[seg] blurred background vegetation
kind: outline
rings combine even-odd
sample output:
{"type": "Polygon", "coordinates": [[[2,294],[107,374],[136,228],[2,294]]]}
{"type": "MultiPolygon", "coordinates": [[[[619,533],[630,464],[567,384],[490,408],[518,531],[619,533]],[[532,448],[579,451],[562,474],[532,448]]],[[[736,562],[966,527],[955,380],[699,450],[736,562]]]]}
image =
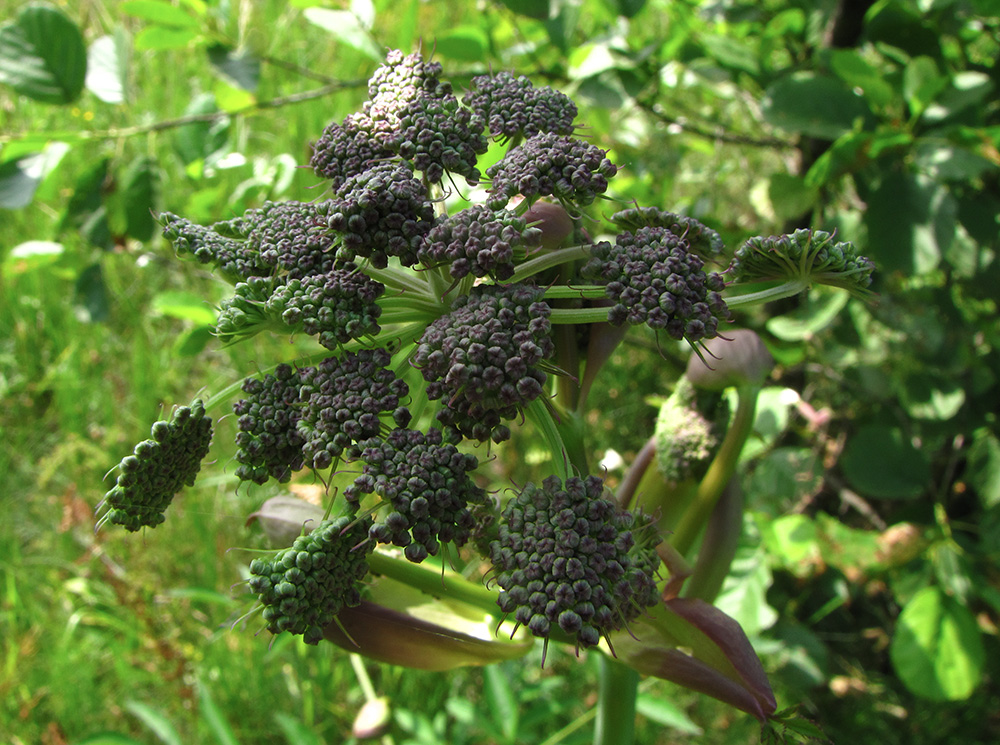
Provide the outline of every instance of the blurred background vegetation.
{"type": "MultiPolygon", "coordinates": [[[[1000,9],[995,0],[99,0],[30,4],[0,0],[0,739],[11,743],[352,743],[351,722],[368,696],[387,695],[394,706],[391,736],[399,743],[587,743],[595,693],[595,665],[571,651],[444,675],[403,670],[231,625],[248,607],[232,586],[243,579],[247,554],[230,548],[263,546],[245,517],[279,488],[235,489],[231,419],[221,423],[209,472],[171,507],[170,519],[153,534],[92,531],[105,473],[173,405],[257,370],[257,360],[294,359],[286,339],[222,348],[212,342],[210,306],[225,290],[197,264],[178,262],[157,232],[150,211],[169,210],[208,223],[262,203],[319,196],[309,144],[329,122],[356,110],[366,81],[388,47],[433,52],[457,87],[473,75],[505,68],[566,90],[579,103],[586,133],[623,168],[612,185],[613,198],[687,213],[721,232],[731,250],[747,237],[806,226],[835,230],[878,264],[876,304],[850,300],[834,290],[779,302],[739,316],[738,324],[757,330],[779,362],[763,399],[739,477],[748,501],[744,542],[718,604],[749,632],[784,706],[798,705],[834,742],[988,743],[1000,740],[1000,9]]],[[[627,464],[684,364],[682,352],[638,334],[621,349],[592,398],[595,460],[617,453],[627,464]]],[[[757,723],[723,705],[660,681],[641,684],[637,742],[747,743],[757,736],[757,723]]],[[[500,450],[494,473],[500,478],[530,476],[532,444],[516,439],[500,450]]],[[[621,477],[614,457],[605,458],[611,480],[621,477]]]]}

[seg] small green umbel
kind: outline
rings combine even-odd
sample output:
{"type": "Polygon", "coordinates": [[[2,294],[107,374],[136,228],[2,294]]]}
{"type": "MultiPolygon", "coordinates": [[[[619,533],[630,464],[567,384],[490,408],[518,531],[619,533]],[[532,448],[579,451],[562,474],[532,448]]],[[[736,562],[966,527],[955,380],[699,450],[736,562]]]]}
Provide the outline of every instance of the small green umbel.
{"type": "Polygon", "coordinates": [[[191,405],[177,408],[169,421],[157,421],[151,428],[151,438],[136,444],[133,454],[126,457],[118,464],[119,473],[115,487],[107,492],[98,510],[106,506],[108,510],[98,522],[98,527],[106,522],[121,525],[131,532],[146,527],[154,527],[163,522],[165,511],[181,487],[193,485],[203,459],[208,453],[213,431],[212,419],[206,415],[203,401],[196,400],[191,405]]]}

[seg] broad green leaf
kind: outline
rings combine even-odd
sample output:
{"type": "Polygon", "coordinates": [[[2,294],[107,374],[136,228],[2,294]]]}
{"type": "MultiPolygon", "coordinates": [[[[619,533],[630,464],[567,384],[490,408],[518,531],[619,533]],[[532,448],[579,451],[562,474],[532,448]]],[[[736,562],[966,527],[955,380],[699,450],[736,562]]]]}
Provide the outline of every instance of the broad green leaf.
{"type": "Polygon", "coordinates": [[[105,195],[109,181],[109,158],[99,158],[76,179],[73,193],[67,202],[58,230],[60,235],[69,230],[75,231],[91,244],[100,248],[109,249],[113,243],[107,217],[105,202],[105,195]]]}
{"type": "Polygon", "coordinates": [[[65,249],[62,244],[50,241],[32,240],[14,246],[5,256],[0,273],[4,276],[8,277],[33,271],[53,263],[63,255],[65,249]]]}
{"type": "Polygon", "coordinates": [[[253,105],[256,100],[254,94],[242,88],[231,85],[224,79],[220,78],[213,85],[212,90],[216,103],[222,111],[231,112],[239,111],[253,105]]]}
{"type": "Polygon", "coordinates": [[[198,29],[180,28],[172,28],[164,26],[153,25],[143,28],[137,35],[135,41],[135,48],[139,51],[158,51],[174,49],[184,49],[190,46],[202,36],[198,29]]]}
{"type": "Polygon", "coordinates": [[[899,271],[905,274],[929,272],[936,268],[955,236],[957,206],[954,198],[943,185],[924,176],[917,176],[901,169],[888,170],[878,186],[863,196],[867,204],[864,220],[868,233],[868,256],[887,272],[899,271]]]}
{"type": "Polygon", "coordinates": [[[247,50],[239,51],[222,44],[216,44],[207,48],[207,53],[212,67],[228,81],[245,91],[256,92],[259,84],[260,70],[260,61],[247,50]]]}
{"type": "Polygon", "coordinates": [[[304,10],[303,15],[311,23],[327,31],[340,41],[364,54],[377,62],[384,62],[385,54],[381,46],[375,41],[370,32],[353,12],[346,10],[334,10],[325,8],[309,7],[304,10]]]}
{"type": "Polygon", "coordinates": [[[128,69],[129,41],[125,31],[120,28],[115,34],[100,37],[91,44],[88,53],[88,61],[86,81],[86,87],[105,103],[116,104],[125,102],[128,69]]]}
{"type": "Polygon", "coordinates": [[[126,225],[125,231],[128,236],[136,240],[144,242],[152,238],[156,230],[156,224],[152,212],[156,207],[159,182],[159,172],[155,162],[150,156],[140,156],[130,164],[122,179],[122,204],[124,209],[126,225]]]}
{"type": "Polygon", "coordinates": [[[983,157],[963,147],[931,140],[918,140],[914,154],[914,162],[918,170],[941,180],[969,182],[979,177],[987,171],[997,171],[997,165],[983,157]]]}
{"type": "Polygon", "coordinates": [[[646,0],[616,0],[616,4],[618,13],[626,18],[631,18],[638,14],[646,5],[646,0]]]}
{"type": "Polygon", "coordinates": [[[760,67],[757,50],[748,45],[744,40],[737,39],[731,36],[711,35],[703,38],[701,42],[709,56],[725,67],[742,71],[755,75],[760,72],[760,67]]]}
{"type": "Polygon", "coordinates": [[[765,121],[784,130],[818,138],[832,140],[853,129],[859,120],[866,124],[873,120],[872,113],[864,99],[855,93],[838,79],[811,73],[799,73],[778,80],[767,88],[762,104],[762,110],[765,121]]]}
{"type": "Polygon", "coordinates": [[[919,372],[910,375],[903,381],[900,391],[901,402],[911,417],[918,419],[946,421],[957,415],[965,402],[966,396],[964,388],[952,378],[937,374],[919,372]]]}
{"type": "Polygon", "coordinates": [[[821,554],[817,536],[816,524],[807,516],[799,514],[791,514],[763,523],[762,536],[768,555],[776,561],[777,565],[800,577],[808,576],[813,573],[819,564],[821,554]]]}
{"type": "Polygon", "coordinates": [[[950,80],[949,84],[925,110],[923,116],[923,121],[932,123],[941,121],[970,107],[979,105],[993,94],[995,87],[994,83],[986,73],[977,71],[962,71],[955,74],[950,80]]]}
{"type": "Polygon", "coordinates": [[[201,20],[183,9],[165,0],[127,0],[120,5],[120,10],[126,14],[158,25],[182,29],[195,29],[200,26],[201,20]]]}
{"type": "Polygon", "coordinates": [[[818,190],[807,185],[803,177],[790,174],[777,173],[767,178],[767,198],[773,213],[779,220],[786,220],[798,217],[811,210],[816,201],[818,194],[818,190]]]}
{"type": "Polygon", "coordinates": [[[975,618],[968,609],[936,587],[926,587],[914,596],[900,614],[890,648],[890,658],[900,680],[914,694],[933,701],[956,701],[968,698],[980,683],[985,651],[975,618]]]}
{"type": "Polygon", "coordinates": [[[87,69],[87,52],[82,33],[75,23],[60,10],[48,6],[30,5],[21,11],[16,21],[0,26],[0,83],[10,85],[19,93],[44,103],[65,104],[75,101],[83,90],[87,69]]]}
{"type": "Polygon", "coordinates": [[[926,55],[937,57],[941,56],[940,31],[932,22],[926,22],[922,15],[914,8],[912,3],[901,0],[879,0],[868,9],[865,16],[865,35],[870,43],[884,43],[902,50],[911,57],[926,55]]]}
{"type": "Polygon", "coordinates": [[[722,589],[714,604],[721,611],[735,620],[748,635],[752,637],[773,625],[778,619],[777,611],[767,603],[766,594],[772,583],[772,573],[767,564],[765,552],[759,542],[759,536],[755,535],[756,541],[753,545],[743,544],[738,551],[722,589]]]}
{"type": "Polygon", "coordinates": [[[862,425],[848,440],[840,461],[840,466],[851,485],[864,497],[886,499],[906,499],[918,497],[929,488],[930,466],[925,455],[907,440],[899,428],[880,424],[862,425]]]}
{"type": "Polygon", "coordinates": [[[886,78],[885,72],[874,67],[857,51],[852,49],[834,49],[830,55],[830,66],[834,73],[849,86],[859,88],[863,91],[864,96],[875,106],[887,106],[895,96],[894,90],[886,78]]]}
{"type": "Polygon", "coordinates": [[[550,17],[551,9],[551,0],[500,0],[505,6],[515,13],[539,20],[546,20],[550,17]]]}
{"type": "Polygon", "coordinates": [[[903,93],[912,114],[918,115],[944,90],[948,83],[948,78],[940,73],[936,64],[932,58],[925,56],[920,56],[910,61],[904,70],[903,79],[903,93]]]}
{"type": "Polygon", "coordinates": [[[974,433],[972,444],[968,452],[965,477],[975,490],[983,507],[992,508],[1000,505],[1000,441],[993,432],[986,428],[981,428],[974,433]]]}
{"type": "Polygon", "coordinates": [[[138,718],[165,745],[183,745],[183,740],[166,716],[161,712],[142,702],[132,700],[125,703],[125,709],[138,718]]]}
{"type": "Polygon", "coordinates": [[[29,205],[36,191],[47,175],[55,169],[70,148],[68,144],[60,142],[50,142],[42,151],[19,156],[0,163],[0,208],[11,209],[18,209],[29,205]]]}
{"type": "Polygon", "coordinates": [[[745,489],[752,504],[773,512],[780,512],[804,498],[817,492],[823,484],[823,467],[817,455],[808,449],[804,448],[785,447],[775,449],[757,462],[745,483],[745,489]]]}
{"type": "MultiPolygon", "coordinates": [[[[191,123],[177,129],[174,139],[174,146],[185,165],[207,160],[212,156],[218,154],[226,148],[229,131],[229,117],[221,116],[216,120],[191,123]]],[[[212,94],[202,94],[190,102],[184,113],[190,115],[212,114],[220,111],[212,94]]]]}
{"type": "Polygon", "coordinates": [[[836,320],[850,298],[849,293],[833,288],[820,287],[812,290],[800,307],[790,313],[769,319],[766,323],[767,330],[783,341],[801,341],[810,339],[825,329],[836,320]]]}
{"type": "Polygon", "coordinates": [[[875,531],[853,528],[840,522],[837,518],[821,512],[816,518],[817,540],[820,550],[822,561],[843,571],[852,570],[865,571],[881,567],[882,557],[880,553],[879,534],[875,531]]]}
{"type": "Polygon", "coordinates": [[[177,290],[175,291],[164,291],[154,297],[151,304],[151,309],[156,315],[190,321],[200,325],[213,325],[217,319],[217,314],[204,297],[188,291],[177,290]]]}
{"type": "Polygon", "coordinates": [[[474,62],[484,59],[487,55],[489,41],[486,35],[480,28],[473,26],[464,26],[449,30],[435,36],[434,43],[435,52],[443,57],[470,62],[474,62]]]}
{"type": "Polygon", "coordinates": [[[99,262],[95,262],[83,269],[77,279],[74,290],[76,303],[78,307],[78,315],[89,322],[97,323],[106,321],[110,315],[111,304],[108,289],[104,278],[102,266],[99,262]]]}

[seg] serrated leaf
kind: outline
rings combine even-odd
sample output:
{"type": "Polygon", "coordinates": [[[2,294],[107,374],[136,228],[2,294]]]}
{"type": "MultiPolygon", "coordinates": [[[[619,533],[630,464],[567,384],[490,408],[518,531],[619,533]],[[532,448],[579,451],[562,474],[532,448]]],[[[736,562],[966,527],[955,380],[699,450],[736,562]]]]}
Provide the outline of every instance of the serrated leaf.
{"type": "Polygon", "coordinates": [[[853,129],[858,119],[867,124],[873,120],[872,113],[864,99],[855,93],[838,79],[811,73],[800,73],[780,79],[767,88],[762,104],[762,110],[765,121],[784,130],[822,139],[833,140],[853,129]]]}
{"type": "Polygon", "coordinates": [[[378,62],[384,62],[385,54],[380,45],[376,43],[369,30],[365,28],[361,21],[353,12],[346,10],[334,10],[325,8],[309,7],[304,10],[303,14],[309,22],[327,31],[337,39],[347,45],[361,52],[370,58],[378,62]]]}
{"type": "Polygon", "coordinates": [[[121,4],[120,9],[124,13],[149,22],[167,27],[193,29],[199,27],[200,20],[183,9],[164,0],[127,0],[121,4]]]}
{"type": "Polygon", "coordinates": [[[46,176],[56,168],[63,157],[71,149],[68,144],[60,142],[51,142],[41,151],[15,157],[0,164],[0,208],[19,209],[30,204],[36,191],[46,176]]]}
{"type": "Polygon", "coordinates": [[[899,678],[909,690],[921,697],[936,701],[953,701],[968,698],[979,684],[985,652],[976,620],[968,609],[936,587],[926,587],[917,593],[906,605],[899,617],[890,648],[890,658],[899,678]]]}
{"type": "Polygon", "coordinates": [[[899,428],[880,424],[869,424],[861,427],[848,440],[839,464],[851,485],[865,497],[885,499],[908,499],[920,496],[929,487],[930,465],[923,453],[907,440],[899,428]]]}
{"type": "Polygon", "coordinates": [[[29,6],[22,10],[16,21],[0,27],[0,82],[12,86],[17,92],[39,101],[55,104],[66,104],[75,101],[83,90],[87,68],[87,52],[82,33],[75,23],[61,11],[47,6],[29,6]]]}
{"type": "Polygon", "coordinates": [[[86,87],[104,103],[117,104],[125,102],[128,64],[128,40],[124,31],[120,30],[114,35],[101,36],[91,44],[88,53],[86,87]]]}

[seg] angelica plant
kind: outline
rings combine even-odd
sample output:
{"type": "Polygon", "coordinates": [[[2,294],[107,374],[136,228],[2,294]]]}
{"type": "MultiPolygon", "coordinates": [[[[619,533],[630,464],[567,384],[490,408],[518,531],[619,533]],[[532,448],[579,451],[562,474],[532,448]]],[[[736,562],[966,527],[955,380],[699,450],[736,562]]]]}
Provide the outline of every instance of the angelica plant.
{"type": "MultiPolygon", "coordinates": [[[[870,278],[870,262],[821,231],[750,241],[728,263],[720,234],[689,216],[615,201],[613,183],[619,169],[609,151],[577,135],[577,107],[567,95],[506,72],[475,77],[468,92],[455,91],[438,63],[394,50],[372,76],[362,110],[328,126],[314,143],[310,164],[323,191],[314,202],[268,203],[243,215],[203,226],[168,212],[158,216],[165,237],[180,257],[191,256],[214,269],[233,291],[219,306],[216,333],[222,343],[238,343],[263,332],[315,339],[315,353],[294,361],[276,360],[218,392],[204,406],[237,414],[236,479],[258,485],[314,475],[332,484],[343,468],[356,476],[346,488],[330,490],[327,503],[291,547],[250,565],[250,586],[269,632],[300,634],[313,645],[327,638],[385,659],[394,647],[372,637],[387,613],[431,647],[456,642],[461,632],[438,625],[432,633],[378,589],[391,580],[438,598],[469,604],[494,617],[496,639],[475,647],[480,664],[512,655],[507,640],[535,637],[609,652],[644,623],[651,650],[683,645],[704,667],[701,689],[732,701],[763,719],[775,710],[754,656],[741,632],[698,605],[675,610],[664,599],[664,584],[676,560],[651,517],[628,509],[625,495],[613,495],[589,464],[582,413],[591,383],[628,328],[646,326],[663,342],[686,342],[701,356],[713,340],[725,340],[734,316],[728,301],[739,283],[787,278],[797,292],[813,280],[858,290],[870,278]],[[527,421],[550,449],[546,479],[488,493],[479,465],[527,421]],[[463,563],[478,555],[485,584],[449,572],[460,551],[463,563]],[[478,163],[492,138],[504,152],[486,169],[478,163]],[[414,567],[439,554],[445,559],[441,575],[414,567]],[[359,642],[344,629],[368,629],[359,642]],[[458,201],[459,182],[471,191],[458,201]]],[[[132,529],[157,523],[174,491],[190,481],[208,446],[203,429],[176,455],[171,434],[122,462],[107,519],[132,529]]],[[[709,476],[715,448],[739,448],[694,409],[694,394],[686,389],[677,395],[690,427],[659,432],[675,480],[709,476]]],[[[712,495],[684,531],[693,540],[714,500],[712,495]]],[[[686,682],[687,670],[664,663],[654,673],[686,682]]],[[[768,299],[738,289],[737,302],[768,299]]]]}

